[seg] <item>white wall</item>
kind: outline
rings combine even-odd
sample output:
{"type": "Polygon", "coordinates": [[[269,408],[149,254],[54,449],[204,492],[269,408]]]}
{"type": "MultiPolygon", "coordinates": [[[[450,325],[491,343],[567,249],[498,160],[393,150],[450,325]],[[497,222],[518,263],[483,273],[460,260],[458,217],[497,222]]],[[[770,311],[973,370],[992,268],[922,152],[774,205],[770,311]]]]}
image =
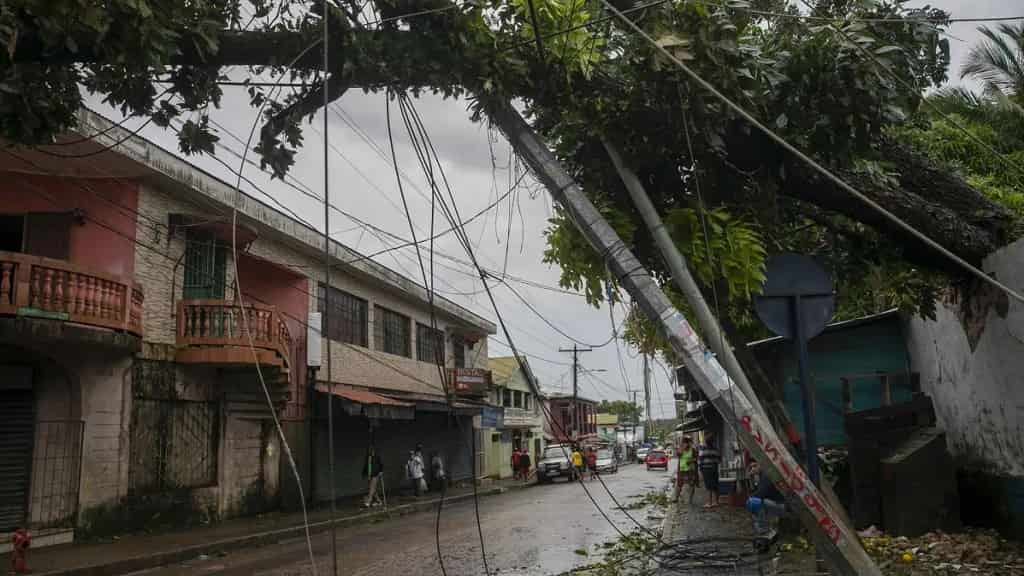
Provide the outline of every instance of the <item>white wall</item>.
{"type": "MultiPolygon", "coordinates": [[[[946,303],[938,307],[936,321],[909,318],[906,327],[912,371],[920,373],[922,390],[933,398],[939,424],[946,431],[949,449],[961,466],[997,475],[1024,476],[1024,348],[1024,304],[1015,301],[993,288],[973,285],[967,301],[951,296],[946,303]]],[[[1018,291],[1024,291],[1024,239],[993,253],[984,262],[984,270],[1018,291]]]]}

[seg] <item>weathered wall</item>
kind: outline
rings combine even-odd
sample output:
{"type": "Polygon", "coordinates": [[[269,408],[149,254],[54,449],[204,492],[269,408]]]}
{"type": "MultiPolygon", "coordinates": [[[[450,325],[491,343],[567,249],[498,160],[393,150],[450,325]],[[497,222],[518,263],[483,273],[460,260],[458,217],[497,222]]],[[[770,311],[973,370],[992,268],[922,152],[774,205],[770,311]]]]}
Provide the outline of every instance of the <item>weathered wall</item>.
{"type": "Polygon", "coordinates": [[[58,179],[40,176],[4,174],[0,181],[0,211],[7,213],[84,211],[87,218],[81,225],[75,225],[71,228],[69,261],[98,271],[129,277],[134,271],[134,243],[137,188],[134,184],[122,180],[90,179],[79,182],[74,179],[58,179]]]}
{"type": "Polygon", "coordinates": [[[84,425],[83,456],[79,509],[84,510],[93,506],[115,502],[126,493],[128,459],[127,420],[124,413],[126,385],[130,381],[132,357],[107,358],[92,356],[81,360],[76,367],[81,388],[84,425]]]}
{"type": "MultiPolygon", "coordinates": [[[[1024,477],[1024,389],[1021,385],[1021,376],[1024,372],[1024,305],[990,288],[973,286],[969,298],[950,298],[947,303],[938,307],[936,321],[912,318],[906,323],[912,370],[920,373],[922,390],[932,397],[940,426],[946,431],[949,449],[962,466],[996,475],[1024,477]]],[[[1024,241],[1019,241],[992,254],[984,261],[984,270],[1016,290],[1024,291],[1024,241]]]]}

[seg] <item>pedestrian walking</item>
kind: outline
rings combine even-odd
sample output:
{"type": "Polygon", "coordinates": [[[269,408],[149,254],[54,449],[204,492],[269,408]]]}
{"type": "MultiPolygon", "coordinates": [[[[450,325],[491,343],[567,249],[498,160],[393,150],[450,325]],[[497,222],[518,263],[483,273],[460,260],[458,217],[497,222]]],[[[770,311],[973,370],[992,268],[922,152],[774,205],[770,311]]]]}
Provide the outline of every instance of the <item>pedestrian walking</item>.
{"type": "Polygon", "coordinates": [[[700,474],[703,479],[705,487],[708,493],[708,502],[703,506],[706,508],[713,508],[717,506],[719,502],[719,469],[721,461],[721,456],[717,448],[714,436],[709,433],[705,440],[705,444],[701,447],[698,453],[698,461],[700,474]]]}
{"type": "Polygon", "coordinates": [[[368,492],[362,507],[367,508],[378,504],[377,492],[381,481],[383,470],[383,465],[380,457],[373,444],[368,447],[362,470],[362,477],[368,480],[368,492]]]}
{"type": "Polygon", "coordinates": [[[582,478],[584,463],[583,456],[578,446],[574,446],[571,455],[571,462],[573,469],[573,475],[582,478]]]}
{"type": "Polygon", "coordinates": [[[414,490],[416,497],[420,496],[427,491],[426,482],[424,478],[424,465],[421,447],[417,445],[417,449],[410,451],[410,456],[407,462],[407,474],[413,485],[414,490]]]}
{"type": "Polygon", "coordinates": [[[688,503],[692,505],[697,482],[697,471],[698,453],[689,436],[685,436],[682,440],[678,453],[678,466],[673,500],[678,502],[680,493],[684,484],[689,486],[688,503]]]}
{"type": "Polygon", "coordinates": [[[596,478],[597,474],[597,452],[595,448],[589,447],[587,455],[587,465],[589,478],[592,482],[596,478]]]}
{"type": "Polygon", "coordinates": [[[443,460],[439,453],[435,452],[431,459],[431,465],[432,477],[435,489],[443,492],[445,490],[447,483],[446,473],[443,460]]]}
{"type": "Polygon", "coordinates": [[[529,450],[525,450],[521,453],[520,460],[520,476],[522,481],[528,481],[530,474],[531,464],[532,464],[530,455],[529,450]]]}
{"type": "Polygon", "coordinates": [[[512,454],[511,459],[511,465],[513,472],[514,478],[518,479],[521,472],[520,467],[521,453],[519,448],[515,447],[512,454]]]}

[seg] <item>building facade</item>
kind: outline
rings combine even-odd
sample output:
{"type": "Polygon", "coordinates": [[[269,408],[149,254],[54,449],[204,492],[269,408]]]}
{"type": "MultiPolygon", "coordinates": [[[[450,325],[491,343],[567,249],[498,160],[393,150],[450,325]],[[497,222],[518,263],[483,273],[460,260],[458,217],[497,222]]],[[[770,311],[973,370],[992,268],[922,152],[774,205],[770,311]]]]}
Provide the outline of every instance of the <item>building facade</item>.
{"type": "Polygon", "coordinates": [[[446,458],[452,479],[472,477],[474,420],[490,391],[486,336],[496,331],[492,323],[442,298],[434,297],[433,314],[426,289],[332,241],[330,286],[323,284],[323,234],[85,109],[78,115],[82,134],[99,134],[92,139],[70,134],[60,156],[22,149],[0,161],[0,343],[0,449],[17,464],[0,470],[0,485],[13,488],[0,494],[0,533],[24,525],[55,541],[68,539],[73,530],[94,534],[135,529],[131,522],[156,516],[185,523],[255,513],[297,503],[298,490],[271,415],[277,413],[309,499],[327,500],[333,482],[339,497],[366,491],[359,469],[371,443],[384,459],[387,487],[398,490],[407,453],[418,444],[446,458]],[[335,414],[335,478],[327,475],[327,407],[335,414]]]}
{"type": "Polygon", "coordinates": [[[542,399],[534,392],[539,386],[524,357],[521,365],[527,369],[525,373],[513,356],[489,358],[489,366],[493,377],[494,387],[489,403],[495,408],[500,410],[500,417],[491,422],[494,426],[481,428],[483,439],[482,443],[485,463],[485,476],[501,479],[514,476],[511,463],[513,450],[528,450],[531,455],[531,461],[535,463],[543,451],[544,445],[542,399]]]}
{"type": "Polygon", "coordinates": [[[587,443],[593,441],[597,436],[596,416],[598,403],[592,400],[567,394],[546,394],[546,400],[550,417],[544,421],[544,431],[546,440],[550,443],[559,443],[572,442],[587,443]]]}

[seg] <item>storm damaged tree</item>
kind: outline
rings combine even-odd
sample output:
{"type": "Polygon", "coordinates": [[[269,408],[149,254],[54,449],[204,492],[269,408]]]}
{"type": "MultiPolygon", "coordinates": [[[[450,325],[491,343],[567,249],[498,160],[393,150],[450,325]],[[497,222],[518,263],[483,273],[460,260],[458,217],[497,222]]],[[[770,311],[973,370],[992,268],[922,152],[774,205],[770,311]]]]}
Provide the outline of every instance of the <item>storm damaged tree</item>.
{"type": "MultiPolygon", "coordinates": [[[[302,142],[302,121],[321,109],[325,76],[334,101],[351,88],[470,98],[475,120],[485,119],[493,106],[520,101],[533,125],[646,266],[668,286],[668,274],[602,146],[602,137],[612,141],[642,180],[709,298],[717,295],[727,332],[735,339],[757,334],[748,303],[760,284],[767,253],[790,250],[819,255],[839,279],[839,316],[851,316],[896,306],[928,316],[947,277],[961,274],[950,262],[900,231],[759,133],[663,59],[644,40],[620,26],[599,0],[482,0],[460,3],[437,0],[318,1],[156,0],[8,0],[0,11],[0,136],[23,145],[43,146],[74,125],[83,90],[97,93],[127,114],[149,117],[161,127],[187,114],[179,139],[183,153],[212,153],[218,132],[205,120],[209,105],[217,106],[225,81],[244,82],[255,73],[290,83],[288,92],[250,84],[251,103],[255,109],[268,100],[256,152],[273,174],[284,176],[302,142]],[[330,18],[330,69],[322,71],[321,19],[330,18]]],[[[910,131],[919,119],[923,92],[945,81],[949,50],[940,32],[948,15],[935,9],[907,9],[899,2],[819,1],[809,22],[782,0],[701,0],[630,3],[620,0],[615,5],[712,84],[874,200],[972,264],[1017,237],[1017,217],[992,190],[930,151],[910,131]]],[[[593,304],[607,297],[610,278],[601,259],[560,212],[549,222],[547,260],[562,267],[562,284],[583,291],[593,304]]],[[[632,316],[626,335],[650,352],[659,344],[641,317],[632,316]]],[[[1019,175],[1007,185],[1019,192],[1019,175]]]]}

